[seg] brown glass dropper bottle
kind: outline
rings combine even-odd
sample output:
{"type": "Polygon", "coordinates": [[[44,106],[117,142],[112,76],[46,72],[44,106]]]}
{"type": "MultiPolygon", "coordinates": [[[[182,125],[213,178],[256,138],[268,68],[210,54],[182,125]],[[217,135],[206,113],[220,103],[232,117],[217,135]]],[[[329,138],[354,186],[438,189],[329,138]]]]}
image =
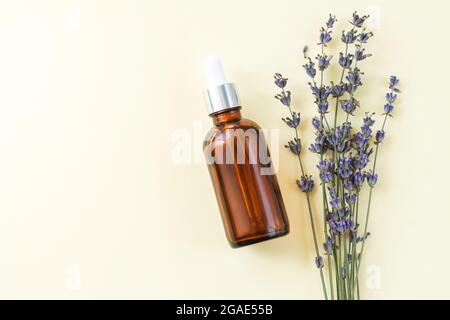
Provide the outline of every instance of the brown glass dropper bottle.
{"type": "Polygon", "coordinates": [[[270,156],[264,135],[256,123],[241,117],[241,106],[234,85],[226,81],[220,60],[216,57],[209,57],[205,62],[205,69],[208,82],[208,90],[204,93],[209,115],[213,119],[214,126],[208,133],[203,144],[203,149],[216,195],[227,237],[231,247],[235,248],[279,237],[289,233],[289,224],[277,179],[270,160],[270,156]]]}

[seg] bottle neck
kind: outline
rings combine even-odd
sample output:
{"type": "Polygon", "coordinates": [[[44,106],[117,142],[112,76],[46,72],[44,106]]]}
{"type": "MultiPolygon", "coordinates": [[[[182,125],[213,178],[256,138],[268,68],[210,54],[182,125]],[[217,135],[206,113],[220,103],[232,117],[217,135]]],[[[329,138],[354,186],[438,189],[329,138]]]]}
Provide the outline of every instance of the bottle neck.
{"type": "Polygon", "coordinates": [[[210,115],[212,117],[214,125],[219,125],[228,122],[238,121],[242,119],[241,113],[240,111],[241,107],[238,107],[230,109],[221,111],[221,112],[214,113],[210,115]]]}

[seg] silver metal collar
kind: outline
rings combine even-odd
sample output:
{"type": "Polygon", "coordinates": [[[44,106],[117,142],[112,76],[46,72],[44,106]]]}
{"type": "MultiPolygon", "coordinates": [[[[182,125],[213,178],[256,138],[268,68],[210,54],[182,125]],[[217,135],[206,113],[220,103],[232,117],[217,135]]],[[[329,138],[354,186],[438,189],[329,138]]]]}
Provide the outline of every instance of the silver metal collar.
{"type": "Polygon", "coordinates": [[[207,89],[204,93],[205,100],[208,112],[208,114],[212,114],[220,111],[240,106],[240,102],[235,88],[232,83],[226,83],[221,85],[207,89]]]}

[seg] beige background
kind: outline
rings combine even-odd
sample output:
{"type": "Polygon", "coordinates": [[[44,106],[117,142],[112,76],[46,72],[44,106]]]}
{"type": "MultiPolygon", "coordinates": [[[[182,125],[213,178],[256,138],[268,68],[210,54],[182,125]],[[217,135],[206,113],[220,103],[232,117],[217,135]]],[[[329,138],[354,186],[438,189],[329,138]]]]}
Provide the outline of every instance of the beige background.
{"type": "MultiPolygon", "coordinates": [[[[447,162],[450,155],[447,126],[450,115],[448,100],[448,1],[199,1],[30,1],[0,1],[0,298],[321,298],[318,273],[313,264],[314,254],[304,198],[295,185],[296,161],[281,147],[279,178],[291,224],[290,236],[238,250],[228,248],[207,171],[202,163],[178,165],[173,162],[174,132],[186,131],[192,139],[192,159],[201,158],[198,129],[206,130],[211,124],[204,108],[201,93],[205,86],[201,66],[202,59],[213,52],[221,56],[230,79],[238,85],[244,106],[243,113],[266,128],[280,128],[281,145],[291,136],[278,119],[286,114],[273,98],[272,74],[277,71],[289,76],[297,112],[302,111],[304,140],[312,141],[310,120],[314,112],[300,53],[303,45],[317,42],[318,29],[330,11],[338,15],[340,31],[355,9],[373,14],[372,26],[376,34],[367,49],[375,55],[363,64],[365,88],[357,94],[367,109],[381,112],[386,75],[398,74],[404,93],[388,126],[388,136],[380,155],[381,180],[375,193],[370,230],[374,234],[367,246],[362,292],[365,298],[450,298],[450,276],[448,182],[450,177],[447,162]]],[[[307,166],[313,171],[313,156],[306,154],[307,166]]],[[[336,56],[340,47],[329,48],[336,56]]]]}

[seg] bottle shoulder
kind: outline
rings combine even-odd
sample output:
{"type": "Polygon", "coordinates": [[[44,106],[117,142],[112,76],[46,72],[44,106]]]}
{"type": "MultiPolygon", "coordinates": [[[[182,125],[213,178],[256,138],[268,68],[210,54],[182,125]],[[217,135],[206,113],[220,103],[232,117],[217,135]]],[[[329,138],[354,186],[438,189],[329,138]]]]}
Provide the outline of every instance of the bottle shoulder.
{"type": "Polygon", "coordinates": [[[236,121],[227,122],[220,125],[214,126],[207,132],[205,136],[203,145],[205,146],[213,143],[217,140],[223,141],[228,134],[229,138],[229,132],[235,130],[247,131],[247,130],[251,129],[255,130],[257,135],[259,130],[261,129],[257,123],[252,120],[244,118],[242,118],[236,121]]]}

